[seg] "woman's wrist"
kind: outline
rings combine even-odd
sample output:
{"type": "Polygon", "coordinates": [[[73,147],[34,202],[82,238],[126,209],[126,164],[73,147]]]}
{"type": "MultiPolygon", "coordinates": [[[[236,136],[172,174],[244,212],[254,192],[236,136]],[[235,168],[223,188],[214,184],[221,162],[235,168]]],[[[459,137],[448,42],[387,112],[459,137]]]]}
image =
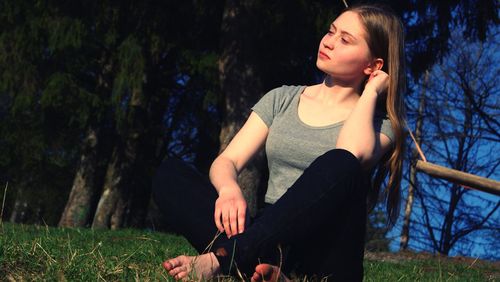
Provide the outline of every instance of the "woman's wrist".
{"type": "Polygon", "coordinates": [[[365,88],[362,93],[361,97],[367,97],[377,99],[379,95],[377,91],[375,89],[369,88],[365,88]]]}
{"type": "MultiPolygon", "coordinates": [[[[371,89],[365,89],[362,94],[357,104],[368,105],[371,107],[375,107],[379,98],[379,96],[377,92],[375,90],[371,89]]],[[[361,106],[359,107],[363,107],[365,106],[361,106]]]]}
{"type": "Polygon", "coordinates": [[[219,195],[224,194],[233,193],[238,192],[236,193],[241,193],[241,191],[238,185],[236,184],[232,185],[226,185],[219,187],[218,192],[219,195]]]}

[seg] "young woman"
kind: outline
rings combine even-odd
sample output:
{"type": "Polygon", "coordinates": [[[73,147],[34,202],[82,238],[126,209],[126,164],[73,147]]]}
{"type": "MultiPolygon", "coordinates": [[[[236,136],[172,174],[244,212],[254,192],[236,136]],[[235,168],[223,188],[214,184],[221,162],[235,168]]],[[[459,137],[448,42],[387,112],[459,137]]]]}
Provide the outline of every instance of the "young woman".
{"type": "Polygon", "coordinates": [[[348,8],[334,21],[320,43],[316,66],[327,75],[323,83],[311,86],[284,86],[270,91],[254,106],[248,120],[223,152],[214,161],[210,170],[210,182],[206,181],[192,169],[181,162],[170,160],[162,164],[153,183],[154,198],[170,225],[183,235],[202,254],[195,257],[182,256],[165,261],[163,265],[171,276],[177,279],[191,278],[208,279],[220,274],[242,275],[255,281],[278,279],[281,273],[320,278],[331,278],[336,281],[361,281],[363,276],[363,253],[368,196],[372,204],[378,197],[380,186],[389,172],[389,178],[385,193],[389,218],[394,221],[398,212],[403,142],[404,105],[402,98],[404,83],[403,29],[399,18],[385,9],[376,6],[365,5],[348,8]],[[270,174],[265,201],[268,205],[260,217],[250,224],[247,212],[247,206],[237,182],[237,175],[249,160],[265,144],[270,174]],[[216,236],[219,231],[226,236],[216,236]]]}

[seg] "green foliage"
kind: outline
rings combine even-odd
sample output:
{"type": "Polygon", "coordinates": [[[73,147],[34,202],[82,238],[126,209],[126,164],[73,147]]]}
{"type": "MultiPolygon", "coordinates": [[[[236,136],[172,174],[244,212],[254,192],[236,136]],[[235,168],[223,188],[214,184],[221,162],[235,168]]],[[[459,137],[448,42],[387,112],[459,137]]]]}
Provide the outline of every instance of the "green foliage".
{"type": "Polygon", "coordinates": [[[145,74],[145,65],[144,58],[142,54],[142,49],[137,40],[132,34],[124,40],[117,49],[117,65],[118,70],[113,83],[112,100],[115,109],[116,121],[118,130],[124,127],[126,123],[131,123],[134,121],[124,120],[129,106],[138,106],[143,103],[144,97],[143,98],[142,87],[145,74]]]}
{"type": "MultiPolygon", "coordinates": [[[[180,4],[151,1],[73,1],[69,3],[62,1],[24,1],[6,0],[0,2],[0,97],[2,104],[0,108],[0,181],[9,181],[14,188],[10,191],[5,216],[11,215],[14,200],[19,197],[26,197],[20,201],[27,204],[29,210],[52,210],[52,216],[45,215],[44,219],[52,218],[49,224],[55,224],[62,210],[53,208],[64,206],[64,196],[68,195],[81,152],[82,142],[89,126],[107,135],[99,141],[109,147],[99,148],[100,152],[110,151],[115,142],[125,143],[131,134],[129,129],[136,130],[136,138],[148,139],[139,151],[140,158],[156,164],[163,156],[153,155],[151,148],[159,148],[158,140],[169,134],[162,123],[170,93],[175,92],[185,96],[188,91],[179,88],[176,79],[180,75],[192,78],[196,84],[196,91],[213,91],[213,82],[218,80],[214,49],[218,38],[213,37],[210,44],[197,45],[191,40],[208,28],[215,30],[212,25],[199,22],[209,15],[190,17],[190,13],[203,15],[204,9],[194,10],[191,1],[180,4]],[[63,196],[59,205],[46,206],[53,191],[63,196]],[[35,194],[45,200],[28,197],[35,194]]],[[[155,169],[150,167],[144,170],[151,172],[155,169]]],[[[210,1],[211,9],[217,9],[210,1]]],[[[101,156],[101,164],[107,159],[101,156]]],[[[149,178],[142,175],[137,178],[149,178]]]]}
{"type": "Polygon", "coordinates": [[[47,29],[49,33],[48,40],[48,47],[51,52],[64,51],[65,49],[72,48],[78,49],[82,46],[84,38],[86,37],[86,28],[84,24],[81,20],[67,17],[63,17],[59,18],[50,18],[47,22],[47,29]]]}
{"type": "Polygon", "coordinates": [[[98,114],[92,111],[103,106],[99,98],[94,94],[81,87],[72,75],[68,73],[57,72],[48,77],[46,86],[40,98],[40,105],[42,110],[43,120],[47,123],[52,125],[51,127],[57,127],[53,124],[59,124],[58,129],[63,130],[74,127],[82,129],[89,123],[92,114],[98,114]]]}

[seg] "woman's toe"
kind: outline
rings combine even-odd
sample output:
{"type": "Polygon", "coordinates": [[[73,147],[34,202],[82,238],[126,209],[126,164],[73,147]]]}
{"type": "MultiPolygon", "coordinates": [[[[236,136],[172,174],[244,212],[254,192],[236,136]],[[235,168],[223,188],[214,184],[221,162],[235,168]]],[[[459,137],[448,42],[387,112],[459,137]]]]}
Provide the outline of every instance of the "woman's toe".
{"type": "Polygon", "coordinates": [[[263,281],[262,276],[260,273],[256,272],[255,271],[251,279],[251,282],[259,282],[263,281]]]}
{"type": "Polygon", "coordinates": [[[169,261],[164,261],[163,263],[163,267],[168,271],[172,270],[173,268],[173,267],[169,261]]]}
{"type": "Polygon", "coordinates": [[[175,276],[175,279],[180,280],[186,278],[188,273],[184,271],[182,272],[181,272],[175,276]]]}

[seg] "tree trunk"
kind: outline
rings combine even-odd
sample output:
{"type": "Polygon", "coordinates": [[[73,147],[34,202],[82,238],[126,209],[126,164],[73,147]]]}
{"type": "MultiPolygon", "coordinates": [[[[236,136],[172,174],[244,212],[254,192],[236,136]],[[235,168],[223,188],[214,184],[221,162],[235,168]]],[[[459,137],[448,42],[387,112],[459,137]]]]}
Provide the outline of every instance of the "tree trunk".
{"type": "Polygon", "coordinates": [[[151,226],[153,218],[148,218],[151,199],[151,195],[152,179],[156,170],[163,160],[167,153],[167,145],[170,139],[169,130],[165,125],[164,119],[167,108],[170,91],[163,90],[157,91],[163,87],[169,89],[174,88],[177,82],[169,79],[166,86],[161,86],[165,81],[165,77],[161,69],[166,66],[175,70],[177,66],[174,59],[168,58],[168,62],[164,64],[159,64],[151,63],[152,67],[147,76],[149,82],[144,87],[144,91],[151,94],[147,104],[147,120],[145,123],[149,127],[144,132],[138,146],[141,150],[137,157],[133,170],[132,192],[129,197],[130,207],[130,213],[125,223],[126,226],[139,227],[151,226]]]}
{"type": "Polygon", "coordinates": [[[10,186],[15,188],[11,190],[15,192],[15,199],[10,216],[9,221],[12,223],[23,223],[27,222],[30,218],[30,200],[28,196],[30,191],[25,187],[29,187],[34,182],[30,178],[25,180],[21,182],[10,186]]]}
{"type": "MultiPolygon", "coordinates": [[[[255,65],[255,51],[247,46],[254,46],[251,42],[258,39],[254,35],[252,20],[252,1],[242,1],[228,0],[225,5],[222,22],[221,33],[221,48],[222,52],[219,61],[220,84],[225,103],[224,108],[224,121],[222,125],[219,139],[221,146],[219,152],[223,151],[248,117],[250,109],[262,94],[261,82],[258,78],[257,69],[255,65]]],[[[261,181],[264,164],[263,153],[259,153],[252,159],[246,167],[239,175],[238,180],[250,211],[250,215],[255,215],[257,208],[257,196],[261,181]]]]}
{"type": "Polygon", "coordinates": [[[159,164],[155,162],[156,158],[154,152],[158,142],[163,143],[160,138],[154,138],[150,135],[143,137],[140,147],[141,151],[137,153],[137,157],[131,169],[132,173],[129,182],[130,189],[128,195],[127,201],[122,203],[126,204],[126,206],[122,208],[125,213],[125,219],[122,223],[124,226],[140,228],[144,227],[145,221],[147,215],[151,192],[152,168],[158,167],[159,164]]]}
{"type": "Polygon", "coordinates": [[[81,227],[86,226],[89,222],[93,213],[92,204],[97,194],[98,190],[97,184],[98,154],[97,146],[99,141],[98,134],[95,128],[91,127],[87,130],[87,135],[83,143],[83,148],[79,165],[75,176],[70,194],[63,213],[58,225],[62,227],[81,227]]]}
{"type": "Polygon", "coordinates": [[[128,111],[126,118],[126,128],[119,141],[116,144],[110,161],[107,168],[103,191],[99,200],[92,225],[92,228],[107,228],[116,229],[121,227],[125,221],[125,216],[130,205],[129,199],[131,188],[131,180],[134,173],[133,168],[139,154],[138,149],[139,139],[143,137],[145,117],[145,112],[144,108],[145,100],[141,89],[133,89],[128,111]]]}
{"type": "Polygon", "coordinates": [[[102,193],[98,203],[95,215],[92,224],[92,228],[107,228],[116,229],[122,226],[127,205],[128,197],[130,189],[131,161],[125,159],[124,153],[121,146],[116,146],[106,170],[106,174],[102,193]]]}
{"type": "Polygon", "coordinates": [[[410,237],[409,231],[410,229],[410,221],[412,210],[413,203],[414,199],[414,193],[416,185],[416,172],[415,165],[413,161],[410,170],[410,181],[408,191],[408,195],[406,204],[404,217],[401,236],[400,241],[400,250],[407,250],[410,237]]]}
{"type": "Polygon", "coordinates": [[[15,203],[14,203],[10,217],[9,222],[14,223],[20,223],[23,221],[23,217],[24,211],[25,211],[27,206],[27,202],[22,200],[20,197],[16,197],[15,203]]]}
{"type": "MultiPolygon", "coordinates": [[[[464,188],[454,184],[450,191],[450,200],[443,224],[441,228],[440,248],[439,251],[441,254],[448,255],[455,242],[453,239],[456,233],[453,229],[456,224],[455,220],[456,216],[455,213],[459,207],[459,203],[462,199],[464,192],[464,188]]],[[[458,147],[456,160],[454,162],[453,167],[459,170],[465,170],[467,163],[467,155],[468,139],[471,134],[470,130],[472,127],[473,120],[472,111],[472,107],[467,99],[465,102],[465,108],[463,126],[463,130],[464,134],[458,138],[458,147]]]]}
{"type": "MultiPolygon", "coordinates": [[[[410,228],[410,221],[412,210],[414,198],[414,192],[416,188],[417,180],[416,176],[417,172],[416,167],[416,161],[418,158],[418,154],[414,151],[412,160],[413,159],[410,170],[410,178],[408,192],[408,196],[406,204],[404,217],[401,236],[400,241],[400,249],[405,250],[407,249],[410,236],[409,232],[410,228]]],[[[424,112],[425,106],[425,98],[426,90],[428,83],[428,76],[429,74],[427,70],[424,79],[424,83],[421,94],[419,104],[418,114],[416,126],[415,138],[417,143],[416,145],[421,146],[422,139],[421,136],[422,135],[421,131],[423,123],[424,112]]]]}

